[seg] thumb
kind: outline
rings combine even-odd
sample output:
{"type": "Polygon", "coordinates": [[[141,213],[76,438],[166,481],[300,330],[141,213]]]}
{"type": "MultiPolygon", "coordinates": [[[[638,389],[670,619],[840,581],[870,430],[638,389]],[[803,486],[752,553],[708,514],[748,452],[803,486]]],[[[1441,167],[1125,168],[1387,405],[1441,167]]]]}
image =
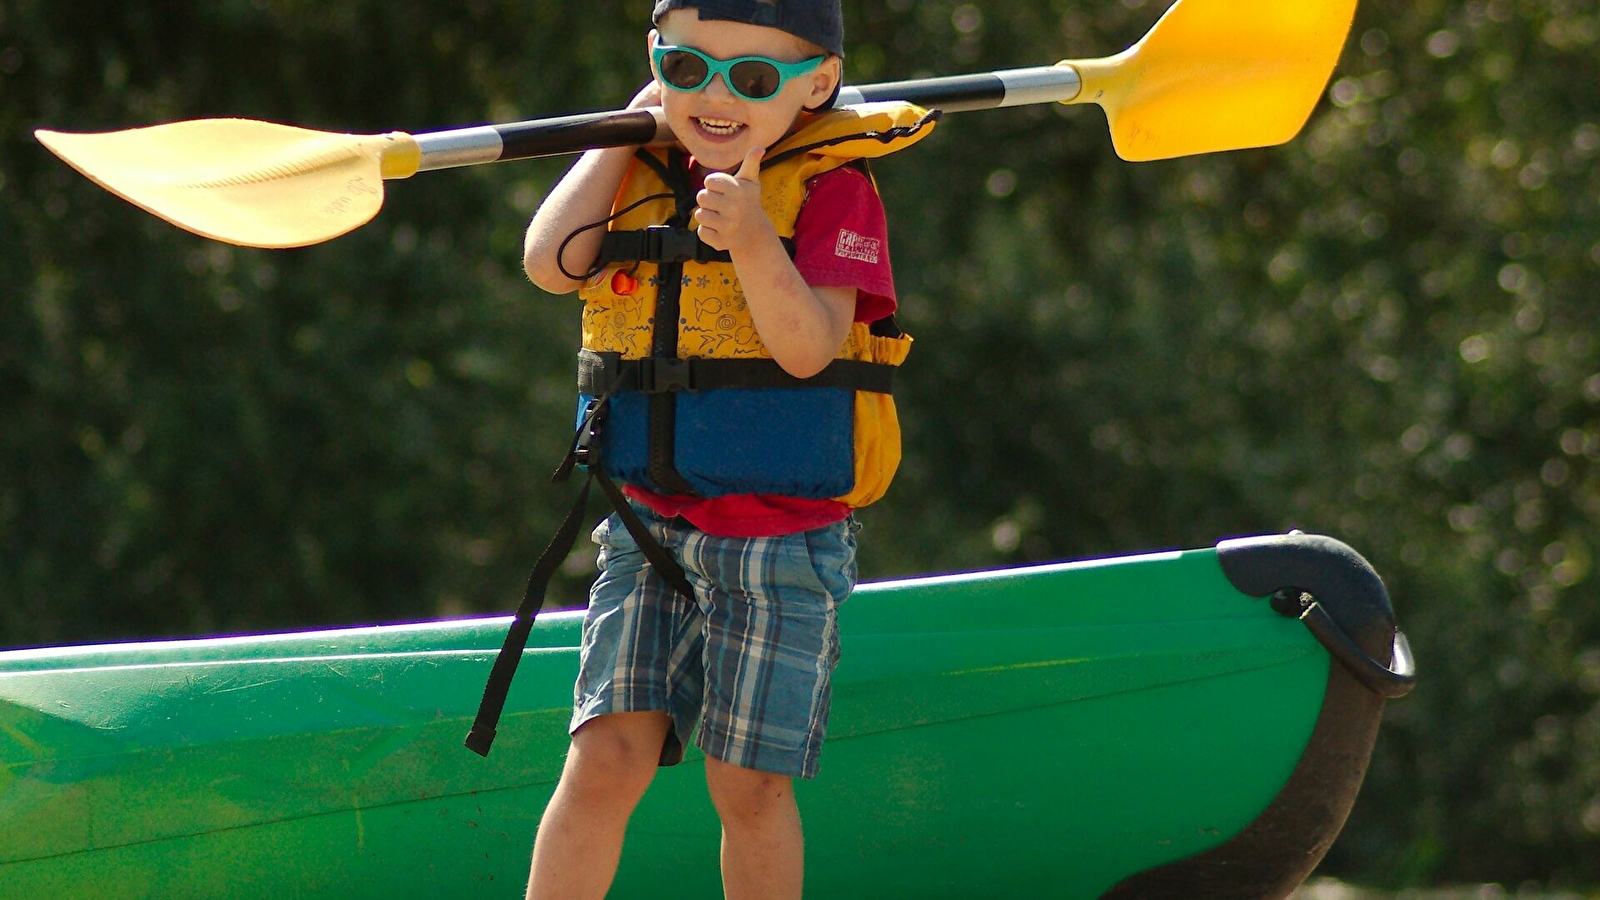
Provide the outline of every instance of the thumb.
{"type": "Polygon", "coordinates": [[[754,147],[747,153],[738,170],[735,174],[735,178],[742,181],[759,183],[760,175],[760,165],[765,152],[763,147],[754,147]]]}

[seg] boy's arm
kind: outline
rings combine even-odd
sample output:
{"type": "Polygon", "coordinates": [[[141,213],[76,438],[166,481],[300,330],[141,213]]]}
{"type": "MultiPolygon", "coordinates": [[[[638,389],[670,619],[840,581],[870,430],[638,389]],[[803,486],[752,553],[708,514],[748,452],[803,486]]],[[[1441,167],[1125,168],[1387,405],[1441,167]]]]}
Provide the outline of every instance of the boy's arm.
{"type": "Polygon", "coordinates": [[[847,337],[854,318],[857,289],[842,287],[811,288],[799,273],[762,208],[759,175],[762,149],[753,149],[735,174],[710,173],[697,199],[700,238],[715,249],[729,251],[744,292],[755,328],[774,359],[790,374],[803,379],[819,372],[837,356],[847,337]]]}
{"type": "MultiPolygon", "coordinates": [[[[524,268],[531,282],[551,294],[571,293],[581,287],[583,279],[570,277],[561,270],[581,276],[587,272],[597,257],[605,228],[592,228],[573,238],[562,251],[562,243],[578,229],[602,221],[610,215],[613,202],[635,151],[631,146],[586,151],[559,181],[542,203],[530,222],[524,241],[524,268]]],[[[630,109],[660,105],[660,87],[653,81],[639,91],[628,105],[630,109]]]]}

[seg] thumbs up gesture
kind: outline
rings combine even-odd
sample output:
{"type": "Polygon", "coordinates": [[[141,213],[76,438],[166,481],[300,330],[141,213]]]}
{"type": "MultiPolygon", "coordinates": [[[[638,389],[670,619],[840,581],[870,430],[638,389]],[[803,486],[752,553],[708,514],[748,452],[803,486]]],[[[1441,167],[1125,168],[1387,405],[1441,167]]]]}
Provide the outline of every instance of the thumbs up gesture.
{"type": "Polygon", "coordinates": [[[760,165],[765,149],[756,146],[747,153],[737,171],[732,173],[718,172],[707,175],[703,188],[697,196],[698,212],[698,234],[706,243],[716,249],[736,253],[745,246],[775,232],[761,205],[760,165]]]}

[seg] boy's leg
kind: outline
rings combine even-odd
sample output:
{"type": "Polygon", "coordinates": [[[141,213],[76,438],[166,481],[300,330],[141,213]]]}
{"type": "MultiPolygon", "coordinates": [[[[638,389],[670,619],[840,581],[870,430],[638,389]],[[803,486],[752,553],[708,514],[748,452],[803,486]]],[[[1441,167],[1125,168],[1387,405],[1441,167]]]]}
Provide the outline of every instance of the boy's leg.
{"type": "Polygon", "coordinates": [[[617,868],[627,821],[658,768],[662,745],[672,720],[666,714],[655,712],[626,712],[598,716],[577,730],[557,788],[542,818],[536,838],[527,893],[527,900],[601,900],[609,889],[617,868]]]}
{"type": "Polygon", "coordinates": [[[807,532],[771,538],[734,539],[703,536],[688,543],[686,559],[711,587],[701,597],[705,610],[703,722],[696,742],[708,757],[746,769],[808,779],[815,777],[830,706],[832,674],[841,654],[836,610],[854,588],[854,523],[844,522],[807,532]]]}
{"type": "Polygon", "coordinates": [[[702,536],[688,542],[685,556],[712,587],[706,592],[705,699],[699,745],[706,753],[707,785],[723,826],[722,867],[727,900],[797,900],[802,896],[804,843],[791,779],[814,777],[828,715],[831,675],[840,655],[836,612],[855,584],[855,524],[852,520],[802,533],[770,538],[726,539],[702,536]]]}
{"type": "Polygon", "coordinates": [[[784,776],[748,769],[706,757],[706,775],[710,795],[722,824],[722,876],[726,900],[801,900],[803,875],[803,836],[791,779],[784,776]]]}
{"type": "Polygon", "coordinates": [[[679,659],[697,659],[701,617],[697,605],[678,596],[653,571],[631,537],[614,515],[595,529],[594,539],[600,546],[599,567],[584,625],[570,749],[560,780],[538,827],[527,894],[528,900],[602,900],[614,879],[627,822],[658,767],[680,759],[699,703],[676,723],[666,710],[672,707],[669,697],[674,685],[698,686],[698,675],[679,671],[679,659]]]}

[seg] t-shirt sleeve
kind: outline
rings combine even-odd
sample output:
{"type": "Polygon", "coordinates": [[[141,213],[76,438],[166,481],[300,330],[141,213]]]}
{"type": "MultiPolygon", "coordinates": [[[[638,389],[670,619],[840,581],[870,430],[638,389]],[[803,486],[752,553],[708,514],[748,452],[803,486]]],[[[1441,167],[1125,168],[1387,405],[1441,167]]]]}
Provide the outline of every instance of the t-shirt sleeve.
{"type": "Polygon", "coordinates": [[[795,265],[798,272],[812,287],[854,287],[857,291],[856,321],[871,322],[892,314],[897,306],[889,256],[886,217],[880,197],[865,174],[855,167],[844,166],[816,176],[807,183],[807,197],[795,223],[795,265]]]}

